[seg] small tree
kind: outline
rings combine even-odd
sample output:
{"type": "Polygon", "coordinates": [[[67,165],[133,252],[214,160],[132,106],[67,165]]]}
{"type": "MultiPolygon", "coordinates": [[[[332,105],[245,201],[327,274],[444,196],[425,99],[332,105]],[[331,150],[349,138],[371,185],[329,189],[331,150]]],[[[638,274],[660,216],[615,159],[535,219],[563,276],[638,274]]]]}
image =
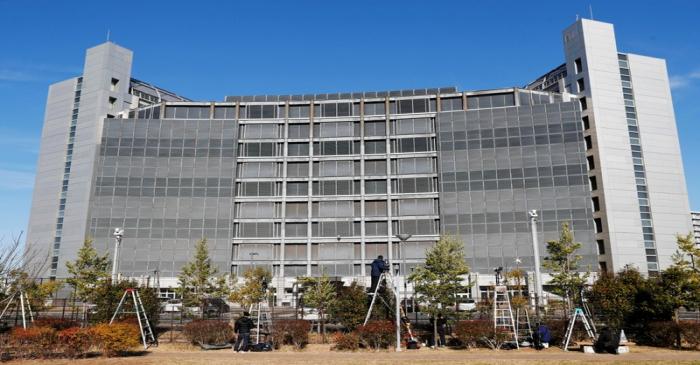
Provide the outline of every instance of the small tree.
{"type": "Polygon", "coordinates": [[[602,317],[611,328],[618,329],[623,329],[635,309],[635,298],[640,288],[646,285],[645,280],[637,270],[633,268],[625,268],[616,275],[608,273],[602,273],[597,279],[588,292],[588,299],[591,305],[593,312],[602,317]]]}
{"type": "Polygon", "coordinates": [[[367,294],[364,286],[353,281],[350,286],[344,286],[339,288],[336,300],[334,306],[330,307],[330,316],[336,321],[344,325],[348,330],[352,331],[358,326],[362,324],[365,318],[367,310],[367,294]]]}
{"type": "Polygon", "coordinates": [[[229,299],[234,302],[239,304],[244,307],[250,307],[259,303],[267,299],[267,293],[263,286],[263,283],[270,283],[272,275],[265,267],[254,267],[246,270],[243,274],[243,283],[240,284],[234,287],[230,294],[229,299]]]}
{"type": "Polygon", "coordinates": [[[204,299],[211,295],[217,289],[212,281],[218,270],[211,265],[206,237],[202,239],[195,244],[195,255],[192,261],[185,265],[178,277],[179,283],[177,291],[183,298],[183,303],[187,306],[191,306],[195,305],[200,307],[202,316],[204,316],[204,299]]]}
{"type": "Polygon", "coordinates": [[[336,288],[330,280],[327,274],[325,272],[319,277],[305,277],[297,278],[303,289],[303,299],[305,304],[316,309],[318,312],[319,318],[318,333],[323,333],[324,339],[325,341],[325,317],[330,308],[335,306],[337,297],[336,288]]]}
{"type": "Polygon", "coordinates": [[[93,239],[87,238],[78,252],[78,256],[74,262],[67,262],[66,264],[68,271],[72,276],[65,281],[73,287],[76,297],[80,300],[84,302],[88,301],[93,288],[101,281],[108,279],[108,269],[110,265],[107,254],[100,256],[92,245],[93,239]]]}
{"type": "Polygon", "coordinates": [[[528,302],[527,298],[523,294],[523,290],[525,283],[526,274],[524,270],[518,267],[517,267],[505,273],[505,280],[512,286],[514,290],[514,294],[511,300],[511,303],[514,308],[519,311],[527,311],[527,306],[528,302]]]}
{"type": "MultiPolygon", "coordinates": [[[[435,318],[439,315],[445,316],[454,309],[455,299],[455,293],[462,291],[462,275],[468,274],[468,267],[464,259],[463,244],[455,238],[443,235],[436,244],[426,252],[425,264],[417,267],[408,278],[414,285],[414,289],[422,306],[423,310],[435,318]]],[[[433,320],[433,338],[437,340],[437,320],[433,320]]]]}
{"type": "Polygon", "coordinates": [[[573,234],[569,228],[569,224],[563,222],[559,240],[548,241],[547,246],[548,257],[544,259],[543,267],[550,270],[552,278],[550,282],[554,287],[552,291],[556,294],[565,298],[567,312],[571,311],[573,302],[580,298],[580,292],[587,281],[590,272],[580,273],[579,263],[582,257],[576,253],[581,248],[581,243],[574,242],[573,234]]]}
{"type": "MultiPolygon", "coordinates": [[[[124,280],[117,283],[113,283],[109,280],[103,280],[95,285],[89,295],[90,302],[95,304],[94,310],[89,319],[91,323],[104,323],[109,322],[116,310],[120,300],[128,288],[136,288],[139,286],[137,282],[124,280]]],[[[157,293],[155,288],[145,288],[141,287],[138,292],[151,325],[155,328],[159,320],[160,304],[157,293]]],[[[119,320],[135,319],[133,304],[133,300],[130,296],[125,299],[124,307],[122,311],[124,314],[117,318],[119,320]]]]}

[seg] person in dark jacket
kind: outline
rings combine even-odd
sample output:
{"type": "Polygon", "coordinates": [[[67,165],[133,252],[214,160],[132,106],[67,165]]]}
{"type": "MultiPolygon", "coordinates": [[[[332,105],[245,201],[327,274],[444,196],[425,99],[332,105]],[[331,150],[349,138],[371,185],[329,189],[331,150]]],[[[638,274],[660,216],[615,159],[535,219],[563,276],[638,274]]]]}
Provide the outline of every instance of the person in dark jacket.
{"type": "Polygon", "coordinates": [[[447,320],[441,315],[443,314],[438,314],[437,319],[437,332],[439,337],[439,341],[438,346],[440,347],[444,347],[446,343],[445,337],[447,330],[447,320]]]}
{"type": "Polygon", "coordinates": [[[374,293],[379,282],[380,277],[383,272],[387,271],[388,268],[384,260],[382,255],[380,255],[371,263],[371,282],[370,293],[374,293]]]}
{"type": "Polygon", "coordinates": [[[250,314],[248,312],[244,312],[242,316],[236,321],[234,327],[234,331],[237,335],[236,343],[233,348],[234,352],[247,351],[249,347],[250,341],[250,332],[253,327],[254,323],[250,318],[250,314]]]}

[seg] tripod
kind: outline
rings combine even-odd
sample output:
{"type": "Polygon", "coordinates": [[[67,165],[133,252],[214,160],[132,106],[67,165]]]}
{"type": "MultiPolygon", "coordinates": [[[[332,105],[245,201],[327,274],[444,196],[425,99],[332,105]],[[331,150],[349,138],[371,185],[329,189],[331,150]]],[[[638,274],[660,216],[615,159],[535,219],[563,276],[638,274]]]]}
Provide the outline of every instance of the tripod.
{"type": "MultiPolygon", "coordinates": [[[[394,281],[393,277],[389,271],[386,271],[381,274],[372,294],[372,299],[363,325],[366,325],[370,317],[375,303],[377,298],[378,298],[379,290],[382,285],[393,293],[395,297],[395,300],[399,301],[400,299],[398,293],[394,289],[394,281]]],[[[415,339],[412,333],[411,326],[410,322],[409,322],[403,307],[399,306],[400,310],[400,314],[402,318],[406,318],[406,321],[403,321],[409,335],[410,340],[414,341],[415,339]]],[[[379,298],[387,307],[391,309],[388,303],[379,295],[379,298]]]]}

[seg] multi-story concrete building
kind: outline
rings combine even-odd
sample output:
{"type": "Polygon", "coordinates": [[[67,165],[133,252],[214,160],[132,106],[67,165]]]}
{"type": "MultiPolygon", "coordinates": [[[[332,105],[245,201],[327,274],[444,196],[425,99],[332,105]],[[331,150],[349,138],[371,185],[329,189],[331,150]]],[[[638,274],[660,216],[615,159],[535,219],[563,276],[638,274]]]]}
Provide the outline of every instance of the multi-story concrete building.
{"type": "Polygon", "coordinates": [[[700,212],[691,212],[691,216],[693,232],[696,244],[700,245],[700,212]]]}
{"type": "Polygon", "coordinates": [[[404,275],[423,260],[425,252],[443,234],[453,234],[464,240],[466,257],[472,270],[487,277],[494,267],[519,265],[527,270],[533,269],[533,253],[527,211],[539,210],[539,251],[545,257],[545,242],[556,238],[563,222],[571,225],[586,265],[612,271],[630,263],[651,274],[667,266],[675,246],[674,234],[690,230],[688,202],[664,60],[619,53],[611,25],[582,19],[563,32],[566,63],[524,88],[515,87],[482,91],[461,91],[451,88],[333,94],[229,96],[222,102],[195,102],[131,78],[131,52],[110,42],[88,50],[83,76],[51,85],[48,102],[28,237],[29,244],[51,251],[50,277],[66,277],[65,261],[73,260],[85,236],[92,236],[99,251],[111,251],[111,229],[122,226],[126,231],[119,260],[122,273],[132,276],[151,275],[155,269],[167,283],[192,256],[194,243],[203,236],[208,239],[213,261],[223,272],[240,273],[252,264],[270,267],[279,285],[290,288],[296,276],[324,273],[346,279],[366,277],[370,261],[378,255],[385,255],[404,275]],[[398,234],[411,234],[411,238],[402,243],[398,234]]]}

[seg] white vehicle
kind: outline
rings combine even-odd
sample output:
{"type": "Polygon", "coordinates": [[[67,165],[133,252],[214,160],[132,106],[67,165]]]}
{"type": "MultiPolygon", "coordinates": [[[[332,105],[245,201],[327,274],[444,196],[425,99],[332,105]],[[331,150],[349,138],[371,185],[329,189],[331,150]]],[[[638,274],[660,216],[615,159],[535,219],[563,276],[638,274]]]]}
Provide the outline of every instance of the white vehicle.
{"type": "Polygon", "coordinates": [[[162,305],[162,311],[165,312],[181,312],[183,307],[182,300],[178,299],[170,299],[162,305]]]}

